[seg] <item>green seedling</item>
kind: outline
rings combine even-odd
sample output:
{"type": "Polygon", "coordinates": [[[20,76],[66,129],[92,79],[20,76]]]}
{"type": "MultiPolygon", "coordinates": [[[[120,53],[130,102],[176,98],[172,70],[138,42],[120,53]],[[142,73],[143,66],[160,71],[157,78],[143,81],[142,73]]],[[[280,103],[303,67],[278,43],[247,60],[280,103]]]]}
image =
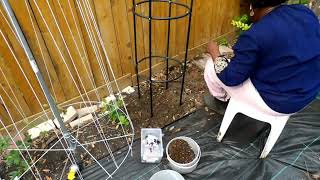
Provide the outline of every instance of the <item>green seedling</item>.
{"type": "Polygon", "coordinates": [[[102,101],[101,106],[101,110],[103,114],[107,114],[111,121],[117,123],[117,129],[120,125],[127,126],[129,125],[129,121],[126,116],[121,110],[124,106],[123,101],[120,96],[114,100],[107,102],[106,98],[102,101]]]}

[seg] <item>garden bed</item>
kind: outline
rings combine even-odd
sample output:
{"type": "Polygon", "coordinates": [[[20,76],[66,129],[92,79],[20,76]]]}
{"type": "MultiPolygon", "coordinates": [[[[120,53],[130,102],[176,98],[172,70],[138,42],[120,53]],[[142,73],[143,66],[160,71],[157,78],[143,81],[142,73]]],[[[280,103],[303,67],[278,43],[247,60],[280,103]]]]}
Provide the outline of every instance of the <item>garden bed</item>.
{"type": "MultiPolygon", "coordinates": [[[[180,81],[176,81],[169,84],[169,88],[166,90],[164,84],[157,84],[153,86],[154,94],[153,100],[154,110],[154,117],[150,116],[149,88],[148,84],[144,83],[141,86],[141,98],[139,99],[136,90],[134,94],[127,95],[124,99],[135,130],[136,137],[139,137],[141,127],[142,128],[161,128],[195,111],[199,107],[203,105],[202,97],[206,90],[205,83],[203,77],[203,72],[191,63],[189,63],[186,75],[185,92],[183,98],[183,106],[179,105],[181,83],[180,81]]],[[[67,154],[63,151],[58,151],[54,152],[49,152],[43,157],[39,161],[36,165],[37,168],[42,177],[46,179],[60,179],[62,174],[66,175],[67,173],[62,171],[68,171],[71,164],[67,159],[67,154]]],[[[78,137],[79,142],[83,143],[101,140],[101,138],[94,123],[86,125],[79,130],[71,134],[78,137]]],[[[38,149],[45,149],[50,147],[58,141],[55,134],[60,132],[49,131],[41,134],[41,136],[33,140],[31,148],[38,149]]],[[[121,128],[116,128],[117,124],[108,120],[108,117],[105,117],[100,120],[100,124],[106,134],[106,138],[125,135],[129,133],[129,128],[125,128],[124,132],[121,128]]],[[[95,156],[96,159],[100,159],[109,155],[109,153],[104,143],[90,143],[86,147],[91,154],[95,156]]],[[[78,148],[84,167],[87,167],[95,163],[91,157],[82,148],[78,148]]],[[[115,152],[123,147],[127,146],[127,141],[111,140],[113,141],[108,141],[112,152],[115,152]]],[[[37,160],[44,152],[31,152],[32,159],[37,160]]],[[[177,67],[171,67],[172,72],[171,75],[176,76],[181,70],[177,67]]],[[[162,72],[155,75],[153,78],[158,80],[165,77],[163,72],[162,72]]],[[[9,179],[8,172],[1,171],[0,176],[2,178],[9,179]]],[[[22,178],[24,179],[32,179],[33,176],[29,173],[22,178]]],[[[62,145],[58,143],[53,149],[63,149],[62,145]]],[[[176,133],[182,129],[175,129],[176,133]]],[[[65,180],[66,176],[63,177],[65,180]]]]}
{"type": "MultiPolygon", "coordinates": [[[[153,96],[154,117],[150,117],[150,108],[149,89],[149,85],[144,83],[141,87],[141,99],[138,99],[137,91],[135,91],[135,94],[129,96],[125,99],[129,113],[135,127],[135,133],[138,134],[140,133],[140,128],[161,128],[173,122],[182,117],[195,111],[197,107],[203,106],[203,95],[207,90],[203,76],[203,72],[192,64],[188,64],[188,67],[186,75],[185,88],[183,98],[183,103],[181,107],[179,104],[180,96],[181,82],[177,81],[169,83],[169,87],[166,91],[164,84],[153,84],[153,90],[154,98],[153,96]]],[[[153,78],[161,78],[164,76],[162,72],[153,78]]],[[[175,69],[176,73],[180,72],[176,69],[175,69]]]]}

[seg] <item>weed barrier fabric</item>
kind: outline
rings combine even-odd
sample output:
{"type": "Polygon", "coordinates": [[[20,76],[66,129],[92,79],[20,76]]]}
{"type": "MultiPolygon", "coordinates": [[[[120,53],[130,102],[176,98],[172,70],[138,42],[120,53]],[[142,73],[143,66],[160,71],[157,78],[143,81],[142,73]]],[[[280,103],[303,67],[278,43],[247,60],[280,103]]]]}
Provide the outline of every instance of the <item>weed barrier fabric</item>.
{"type": "MultiPolygon", "coordinates": [[[[313,179],[319,177],[320,169],[320,100],[316,100],[304,110],[297,114],[291,117],[276,144],[266,159],[260,159],[258,158],[263,148],[270,129],[269,125],[262,122],[251,119],[241,114],[236,116],[221,143],[217,142],[216,138],[222,118],[222,116],[201,109],[186,117],[164,128],[163,127],[164,138],[163,140],[165,145],[173,138],[179,136],[187,136],[192,138],[201,146],[202,156],[196,170],[192,173],[183,176],[188,180],[223,179],[229,180],[234,179],[277,179],[281,180],[286,179],[290,180],[313,179]]],[[[133,147],[133,157],[129,156],[126,161],[114,175],[112,179],[127,180],[135,179],[148,180],[155,173],[165,169],[170,169],[165,154],[161,163],[155,164],[144,164],[140,163],[140,140],[135,140],[133,147]]],[[[106,179],[105,174],[97,165],[93,165],[82,172],[84,179],[97,180],[106,179]]],[[[125,153],[117,154],[117,158],[125,157],[125,153]]],[[[108,158],[100,160],[103,164],[107,164],[108,158]]]]}

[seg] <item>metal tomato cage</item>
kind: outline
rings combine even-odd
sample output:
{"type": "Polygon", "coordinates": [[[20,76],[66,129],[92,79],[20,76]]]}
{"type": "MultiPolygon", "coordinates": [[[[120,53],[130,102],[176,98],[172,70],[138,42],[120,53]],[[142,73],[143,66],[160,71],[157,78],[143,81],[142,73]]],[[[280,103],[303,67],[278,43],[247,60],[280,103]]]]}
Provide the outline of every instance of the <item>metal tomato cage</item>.
{"type": "Polygon", "coordinates": [[[174,1],[170,0],[146,0],[136,3],[136,0],[132,0],[133,4],[134,26],[134,35],[135,57],[135,68],[137,76],[138,92],[139,98],[141,97],[140,86],[139,67],[139,63],[144,61],[149,60],[149,75],[148,79],[150,96],[150,106],[151,118],[153,115],[153,92],[152,87],[154,83],[165,83],[168,90],[169,83],[177,80],[182,78],[181,84],[180,97],[180,105],[182,105],[182,98],[184,89],[185,75],[187,66],[187,62],[189,43],[191,23],[193,3],[193,0],[191,0],[189,5],[174,1]],[[180,19],[188,17],[188,28],[186,38],[184,61],[182,63],[178,60],[170,57],[169,55],[170,49],[170,43],[171,21],[174,20],[180,19]],[[166,55],[154,55],[152,51],[152,21],[167,21],[168,25],[167,34],[166,51],[166,55]],[[138,52],[137,45],[137,37],[136,20],[137,16],[148,20],[149,36],[149,55],[145,57],[138,60],[137,53],[138,52]],[[152,77],[153,73],[152,72],[152,59],[159,58],[166,61],[166,80],[153,80],[152,77]],[[169,6],[169,17],[157,17],[152,15],[152,6],[160,3],[167,3],[169,6]],[[182,73],[177,77],[169,79],[169,61],[175,61],[182,65],[182,73]],[[179,6],[186,9],[186,13],[172,17],[172,5],[179,6]],[[141,6],[144,4],[148,4],[149,13],[146,15],[137,12],[137,7],[141,6]]]}

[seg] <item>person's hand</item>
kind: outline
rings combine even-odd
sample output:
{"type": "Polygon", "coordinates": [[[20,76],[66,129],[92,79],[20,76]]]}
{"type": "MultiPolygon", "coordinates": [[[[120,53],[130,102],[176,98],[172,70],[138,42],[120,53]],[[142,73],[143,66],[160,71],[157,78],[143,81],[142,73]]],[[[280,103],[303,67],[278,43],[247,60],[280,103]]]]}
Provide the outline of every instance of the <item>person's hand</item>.
{"type": "Polygon", "coordinates": [[[211,56],[213,59],[214,61],[218,56],[222,55],[221,54],[219,50],[219,46],[217,42],[209,42],[207,49],[207,51],[211,56]]]}

